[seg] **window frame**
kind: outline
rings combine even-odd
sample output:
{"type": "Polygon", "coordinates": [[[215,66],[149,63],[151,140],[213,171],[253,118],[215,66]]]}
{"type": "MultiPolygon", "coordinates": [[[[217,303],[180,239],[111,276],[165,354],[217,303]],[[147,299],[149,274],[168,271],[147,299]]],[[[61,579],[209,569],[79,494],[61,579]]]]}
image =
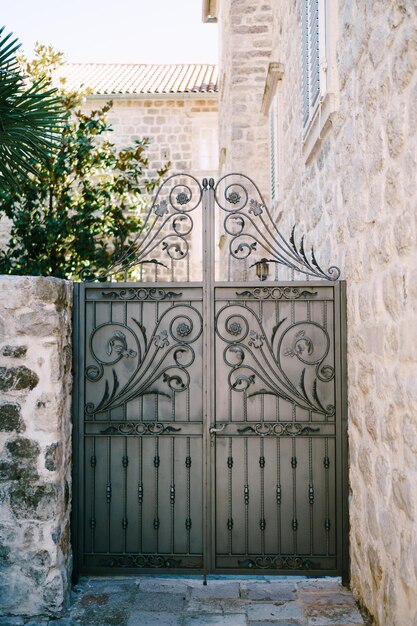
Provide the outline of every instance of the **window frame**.
{"type": "MultiPolygon", "coordinates": [[[[301,116],[303,152],[307,161],[314,155],[320,145],[322,137],[331,124],[333,117],[339,106],[338,91],[338,80],[336,58],[336,47],[338,32],[337,2],[333,0],[301,0],[301,106],[302,110],[301,116]],[[305,116],[305,108],[306,80],[304,63],[306,46],[305,35],[306,24],[304,12],[313,2],[317,2],[319,11],[318,18],[319,66],[319,92],[313,106],[309,104],[308,117],[305,116]]],[[[310,97],[310,83],[307,79],[308,97],[310,97]]],[[[310,64],[310,56],[308,56],[308,64],[310,64]]],[[[307,38],[307,47],[310,42],[307,38]]]]}

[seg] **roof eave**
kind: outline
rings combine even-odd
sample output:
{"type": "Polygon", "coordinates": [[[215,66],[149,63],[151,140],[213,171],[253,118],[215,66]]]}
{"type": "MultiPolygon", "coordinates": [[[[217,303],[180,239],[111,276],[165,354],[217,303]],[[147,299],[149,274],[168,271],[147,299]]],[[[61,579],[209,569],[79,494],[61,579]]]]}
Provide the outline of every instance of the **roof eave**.
{"type": "Polygon", "coordinates": [[[103,94],[91,93],[86,96],[86,100],[98,99],[102,100],[141,99],[145,100],[150,99],[161,99],[165,100],[182,99],[217,99],[219,93],[217,92],[189,92],[167,93],[113,93],[103,94]]]}

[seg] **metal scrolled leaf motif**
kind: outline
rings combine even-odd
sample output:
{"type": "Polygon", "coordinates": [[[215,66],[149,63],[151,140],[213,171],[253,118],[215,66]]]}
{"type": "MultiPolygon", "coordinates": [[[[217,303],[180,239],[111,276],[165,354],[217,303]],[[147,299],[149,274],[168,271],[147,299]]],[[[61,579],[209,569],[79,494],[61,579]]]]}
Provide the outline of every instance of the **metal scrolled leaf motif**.
{"type": "Polygon", "coordinates": [[[219,179],[215,187],[215,203],[227,214],[224,221],[224,230],[230,237],[229,247],[230,253],[236,260],[243,260],[257,253],[270,256],[273,261],[294,271],[311,277],[333,281],[338,279],[340,275],[340,269],[332,264],[325,272],[318,262],[313,247],[308,254],[306,248],[304,235],[297,244],[294,225],[288,240],[281,233],[267,206],[257,185],[250,177],[242,174],[227,174],[219,179]],[[239,219],[239,232],[234,234],[228,226],[228,222],[235,217],[239,219]]]}

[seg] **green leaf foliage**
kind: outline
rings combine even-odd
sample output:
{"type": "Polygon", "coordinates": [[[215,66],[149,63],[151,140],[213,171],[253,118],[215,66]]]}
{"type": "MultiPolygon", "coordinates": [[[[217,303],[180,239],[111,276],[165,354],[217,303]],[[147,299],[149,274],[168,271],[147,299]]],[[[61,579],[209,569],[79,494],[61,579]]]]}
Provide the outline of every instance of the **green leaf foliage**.
{"type": "MultiPolygon", "coordinates": [[[[59,91],[60,99],[69,113],[63,129],[61,142],[54,156],[44,165],[35,165],[36,173],[21,178],[18,191],[0,190],[0,210],[12,220],[11,237],[7,248],[0,253],[0,273],[53,276],[77,280],[83,270],[92,276],[103,274],[121,254],[128,249],[141,227],[141,216],[149,195],[160,185],[168,170],[168,164],[151,176],[146,152],[149,142],[147,138],[137,139],[132,145],[119,150],[110,139],[112,129],[107,117],[113,104],[109,102],[99,109],[84,113],[78,107],[84,94],[67,92],[63,83],[59,91]]],[[[36,61],[26,64],[26,71],[37,80],[50,80],[51,70],[62,62],[61,56],[45,46],[38,46],[36,61]]]]}
{"type": "Polygon", "coordinates": [[[36,80],[28,81],[19,63],[16,53],[21,46],[10,34],[4,35],[4,26],[0,30],[0,188],[18,186],[18,176],[30,172],[36,176],[36,164],[47,161],[58,146],[66,112],[56,92],[44,77],[40,77],[36,80]]]}

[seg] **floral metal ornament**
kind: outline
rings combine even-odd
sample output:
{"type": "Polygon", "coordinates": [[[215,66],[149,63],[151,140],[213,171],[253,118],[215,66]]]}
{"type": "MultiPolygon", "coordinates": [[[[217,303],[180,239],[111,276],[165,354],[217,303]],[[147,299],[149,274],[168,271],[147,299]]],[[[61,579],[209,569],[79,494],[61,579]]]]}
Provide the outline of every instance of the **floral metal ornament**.
{"type": "Polygon", "coordinates": [[[227,328],[228,332],[232,335],[234,335],[236,336],[240,334],[242,330],[242,325],[237,322],[232,322],[227,328]]]}
{"type": "Polygon", "coordinates": [[[258,216],[262,214],[265,207],[263,204],[251,198],[250,203],[249,213],[251,213],[255,216],[258,216]]]}
{"type": "Polygon", "coordinates": [[[185,323],[186,322],[182,322],[176,327],[177,334],[181,336],[181,337],[185,337],[189,335],[191,332],[191,326],[185,323]]]}
{"type": "Polygon", "coordinates": [[[114,335],[108,342],[106,351],[109,356],[112,355],[113,351],[118,355],[126,358],[133,357],[137,357],[137,352],[133,350],[128,348],[126,336],[123,332],[119,331],[115,331],[114,335]]]}
{"type": "Polygon", "coordinates": [[[161,202],[155,206],[155,214],[159,217],[163,217],[167,212],[168,214],[168,204],[166,200],[161,200],[161,202]]]}
{"type": "Polygon", "coordinates": [[[166,330],[161,330],[159,334],[156,335],[155,340],[155,346],[158,348],[163,348],[169,345],[168,334],[166,330]]]}
{"type": "Polygon", "coordinates": [[[255,333],[257,332],[252,330],[251,330],[249,334],[250,339],[248,345],[253,347],[256,348],[261,348],[263,344],[263,340],[264,338],[262,334],[255,333]]]}
{"type": "Polygon", "coordinates": [[[176,197],[176,202],[177,200],[178,204],[183,205],[187,204],[189,202],[190,198],[185,192],[180,192],[176,197]]]}
{"type": "Polygon", "coordinates": [[[237,192],[232,192],[227,196],[226,200],[232,204],[238,204],[241,199],[241,195],[237,192]]]}
{"type": "MultiPolygon", "coordinates": [[[[247,269],[244,264],[245,259],[250,255],[255,260],[251,267],[257,262],[264,258],[270,263],[276,263],[276,277],[281,270],[281,279],[283,279],[283,268],[309,276],[320,279],[335,281],[340,277],[340,269],[334,265],[325,270],[319,265],[313,248],[307,249],[304,235],[298,243],[295,236],[295,226],[292,231],[290,237],[285,237],[278,227],[275,219],[268,208],[256,183],[250,178],[242,174],[229,174],[220,178],[214,187],[215,197],[215,203],[225,214],[222,226],[229,250],[232,257],[242,264],[231,264],[221,272],[230,274],[234,271],[246,273],[247,269]],[[247,246],[257,243],[256,250],[247,246]],[[234,204],[238,199],[240,195],[239,203],[234,204]]],[[[264,280],[265,272],[258,272],[258,278],[264,280]]],[[[288,280],[293,280],[295,276],[291,274],[288,280]]]]}
{"type": "Polygon", "coordinates": [[[291,347],[287,349],[284,353],[284,355],[292,357],[295,356],[302,356],[302,354],[306,349],[308,355],[311,355],[313,351],[313,343],[311,339],[305,334],[305,330],[301,330],[295,335],[295,339],[291,347]]]}

